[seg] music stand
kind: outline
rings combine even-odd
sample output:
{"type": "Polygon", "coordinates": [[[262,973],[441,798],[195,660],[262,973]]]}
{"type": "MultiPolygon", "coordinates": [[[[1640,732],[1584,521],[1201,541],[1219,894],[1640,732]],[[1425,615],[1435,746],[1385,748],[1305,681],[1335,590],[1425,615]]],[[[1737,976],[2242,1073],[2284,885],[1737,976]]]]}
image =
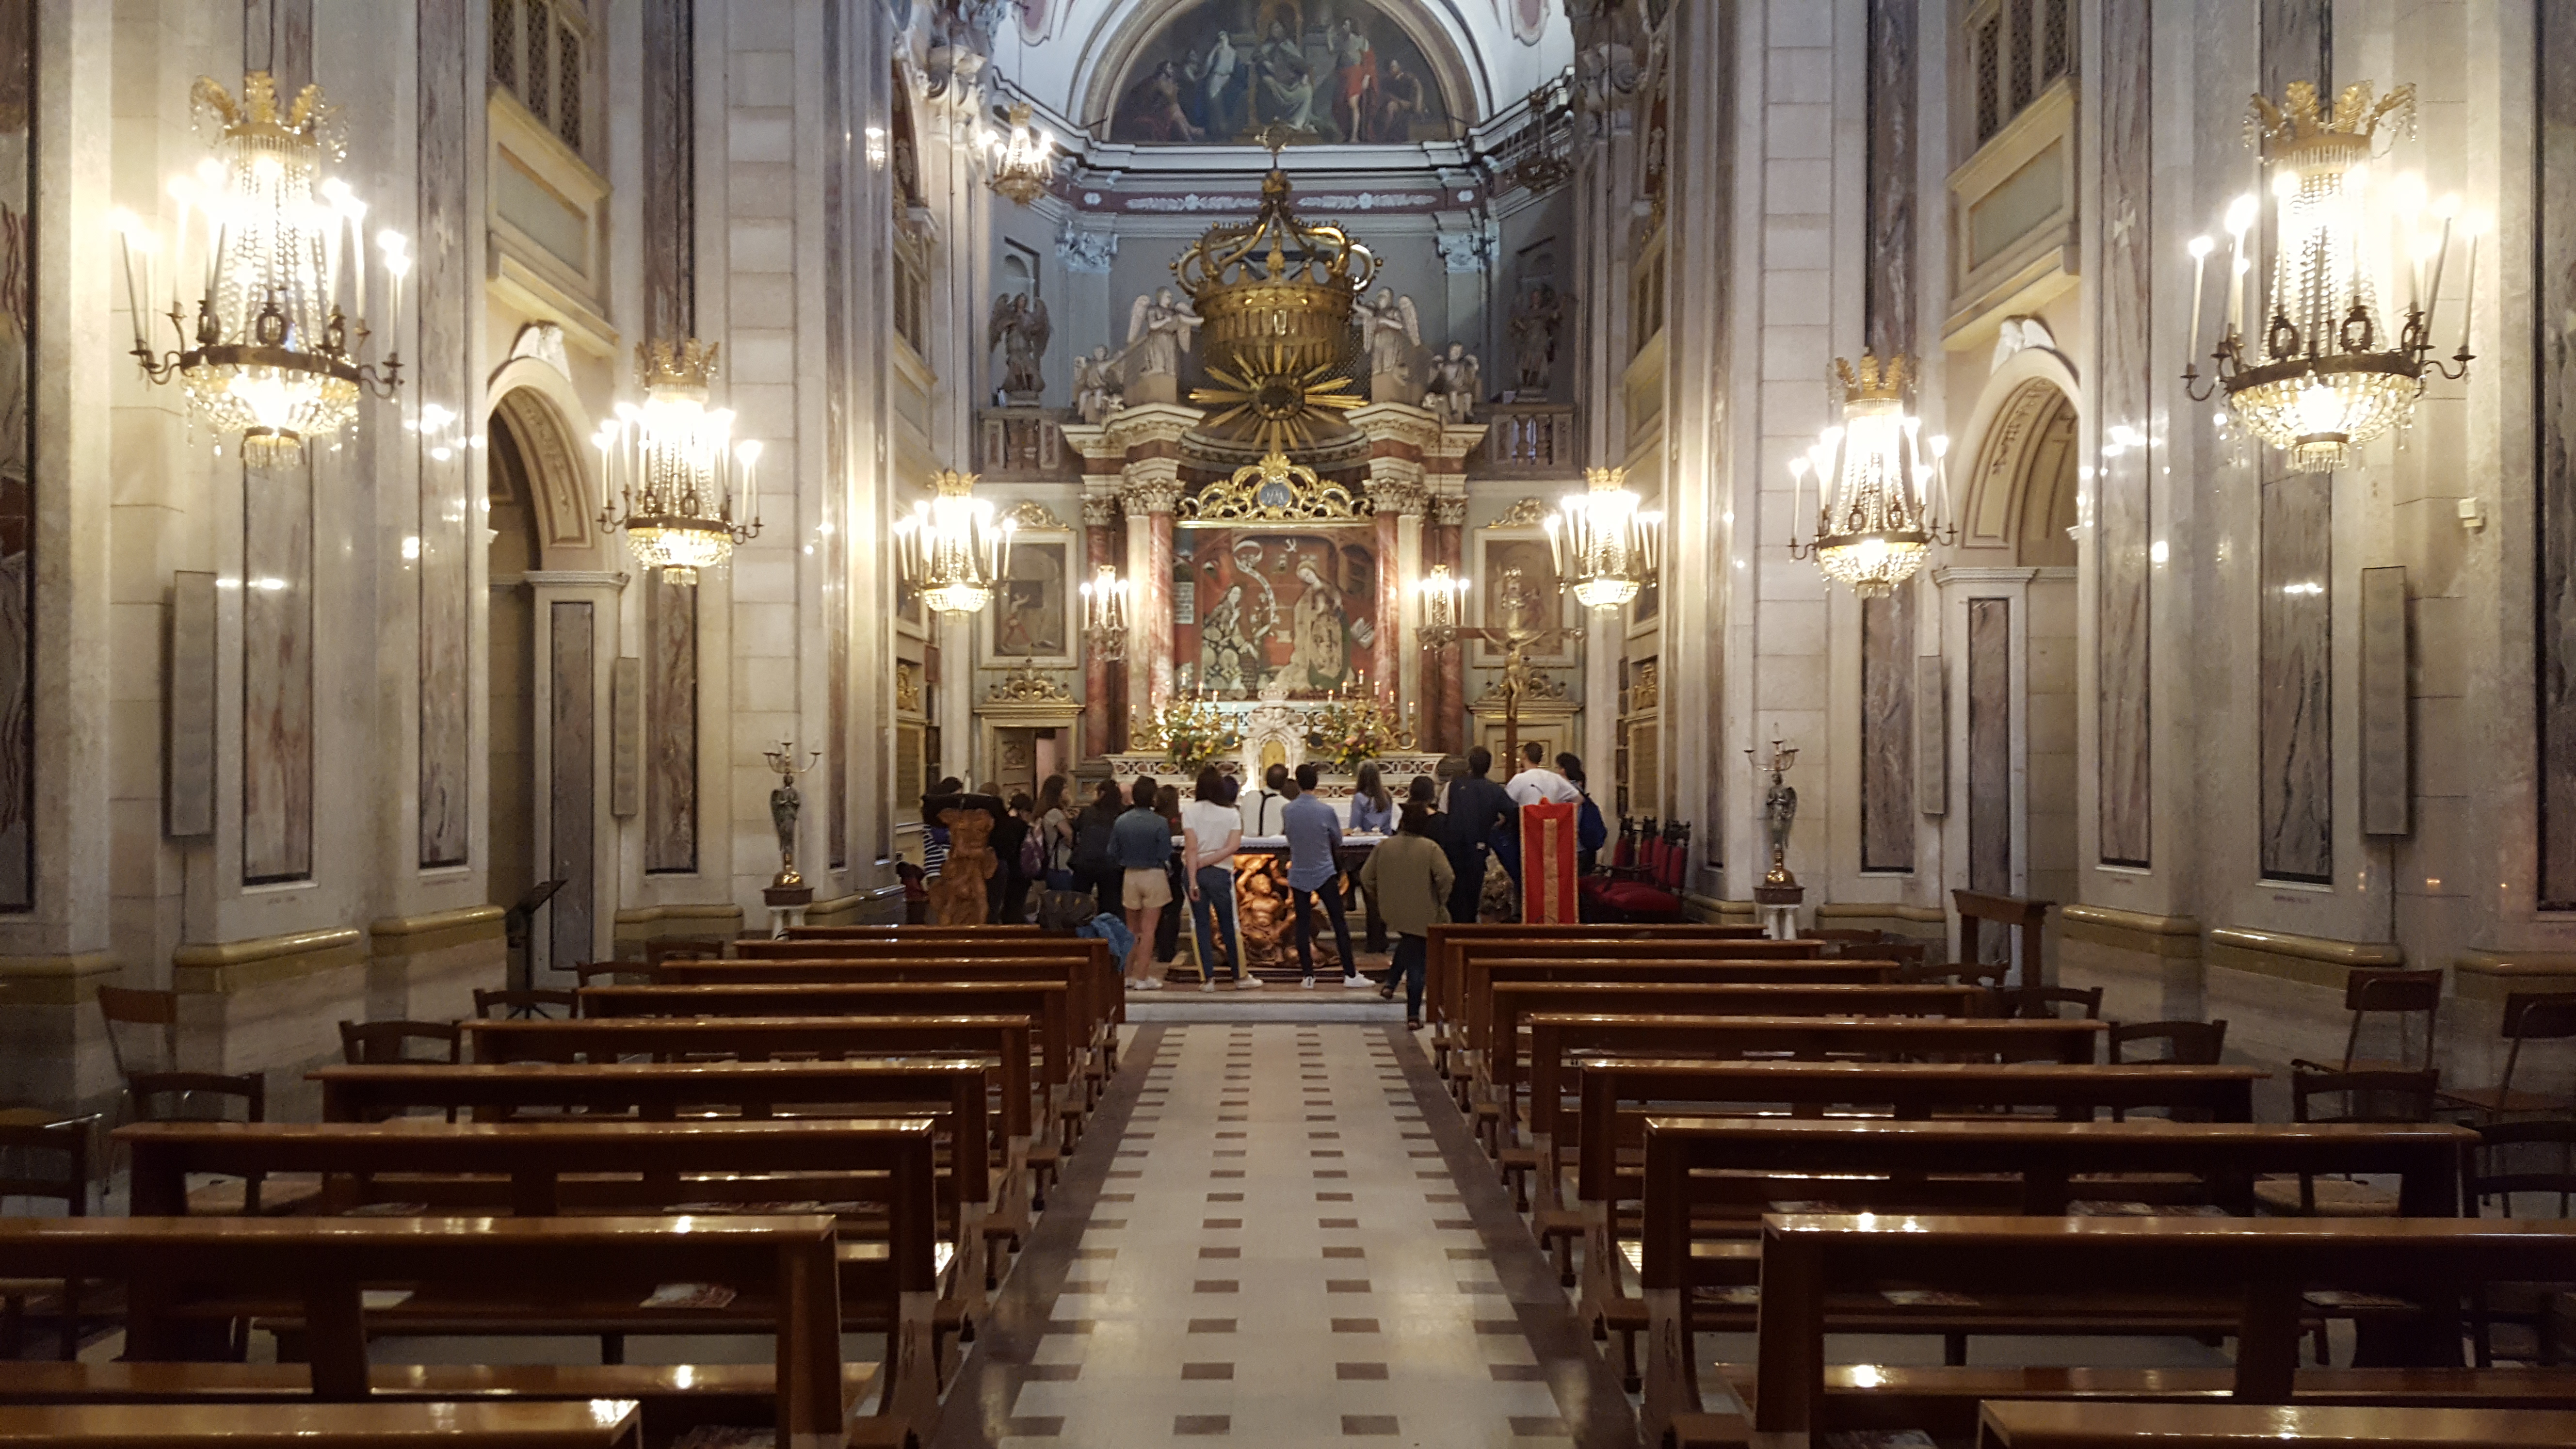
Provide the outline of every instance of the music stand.
{"type": "MultiPolygon", "coordinates": [[[[533,886],[505,911],[505,948],[512,958],[508,976],[513,990],[533,990],[532,954],[530,948],[533,916],[567,883],[564,879],[552,879],[533,886]]],[[[539,1014],[530,1007],[513,1008],[509,1016],[516,1018],[539,1014]]]]}

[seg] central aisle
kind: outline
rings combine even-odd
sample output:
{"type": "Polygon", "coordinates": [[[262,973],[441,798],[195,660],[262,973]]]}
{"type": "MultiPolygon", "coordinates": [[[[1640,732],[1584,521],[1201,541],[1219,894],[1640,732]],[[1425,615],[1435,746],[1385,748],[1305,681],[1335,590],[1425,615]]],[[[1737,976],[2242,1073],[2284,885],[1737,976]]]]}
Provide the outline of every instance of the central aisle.
{"type": "MultiPolygon", "coordinates": [[[[1132,1044],[1119,1081],[1134,1103],[1103,1175],[1098,1140],[1085,1143],[1064,1200],[1018,1268],[977,1367],[952,1399],[940,1442],[1121,1446],[1181,1437],[1234,1436],[1269,1446],[1368,1437],[1421,1446],[1545,1446],[1633,1444],[1627,1406],[1587,1345],[1576,1344],[1562,1292],[1489,1179],[1459,1182],[1445,1149],[1472,1149],[1407,1033],[1351,1024],[1204,1024],[1145,1027],[1132,1044]]],[[[1116,1129],[1114,1100],[1100,1129],[1116,1129]]]]}

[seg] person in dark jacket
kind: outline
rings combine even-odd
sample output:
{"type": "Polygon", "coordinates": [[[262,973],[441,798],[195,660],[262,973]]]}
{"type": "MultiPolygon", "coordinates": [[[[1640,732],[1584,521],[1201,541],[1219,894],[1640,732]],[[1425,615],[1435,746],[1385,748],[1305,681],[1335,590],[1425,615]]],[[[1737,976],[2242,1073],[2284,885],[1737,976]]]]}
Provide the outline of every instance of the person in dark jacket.
{"type": "Polygon", "coordinates": [[[1116,860],[1113,838],[1116,820],[1126,807],[1126,796],[1114,782],[1104,780],[1098,787],[1094,802],[1080,812],[1075,821],[1071,871],[1076,889],[1094,893],[1100,913],[1116,916],[1122,912],[1121,891],[1124,875],[1116,860]]]}
{"type": "Polygon", "coordinates": [[[1489,749],[1477,745],[1467,756],[1467,773],[1451,781],[1443,814],[1441,842],[1455,874],[1449,901],[1449,920],[1460,923],[1478,922],[1491,834],[1515,825],[1518,811],[1502,787],[1488,778],[1494,760],[1489,749]]]}

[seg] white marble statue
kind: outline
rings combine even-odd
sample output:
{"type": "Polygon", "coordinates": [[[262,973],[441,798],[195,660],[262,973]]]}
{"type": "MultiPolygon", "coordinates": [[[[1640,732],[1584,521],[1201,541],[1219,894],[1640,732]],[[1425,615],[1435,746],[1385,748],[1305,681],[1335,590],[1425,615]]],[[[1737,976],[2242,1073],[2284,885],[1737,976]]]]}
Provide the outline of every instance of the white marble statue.
{"type": "Polygon", "coordinates": [[[1413,300],[1382,288],[1375,298],[1360,304],[1357,315],[1372,378],[1385,377],[1409,379],[1412,360],[1421,343],[1418,312],[1413,300]]]}
{"type": "Polygon", "coordinates": [[[1169,287],[1150,296],[1138,296],[1131,309],[1127,354],[1132,378],[1176,377],[1180,371],[1180,355],[1191,347],[1195,331],[1203,321],[1187,302],[1177,300],[1169,287]]]}
{"type": "Polygon", "coordinates": [[[1435,357],[1430,366],[1428,387],[1421,403],[1445,425],[1468,423],[1482,390],[1480,359],[1466,352],[1463,343],[1452,342],[1443,355],[1435,357]]]}
{"type": "Polygon", "coordinates": [[[988,325],[988,350],[999,349],[1004,353],[1002,389],[1013,405],[1035,404],[1044,392],[1044,381],[1041,370],[1051,327],[1044,301],[1026,292],[996,297],[988,325]]]}
{"type": "Polygon", "coordinates": [[[1105,345],[1095,347],[1088,357],[1077,356],[1074,361],[1075,410],[1086,425],[1098,426],[1123,405],[1123,376],[1126,353],[1112,355],[1105,345]]]}

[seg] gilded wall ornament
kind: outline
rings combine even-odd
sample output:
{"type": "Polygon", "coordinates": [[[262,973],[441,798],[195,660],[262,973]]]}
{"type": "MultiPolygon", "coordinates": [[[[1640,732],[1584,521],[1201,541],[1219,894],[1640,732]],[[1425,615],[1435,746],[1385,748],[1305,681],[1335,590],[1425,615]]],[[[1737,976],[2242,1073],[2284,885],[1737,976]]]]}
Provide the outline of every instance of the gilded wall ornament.
{"type": "Polygon", "coordinates": [[[1207,484],[1194,495],[1180,500],[1177,512],[1182,519],[1206,522],[1227,521],[1355,521],[1372,516],[1373,509],[1366,499],[1356,499],[1342,484],[1320,479],[1315,471],[1273,450],[1260,461],[1238,470],[1229,480],[1207,484]]]}

